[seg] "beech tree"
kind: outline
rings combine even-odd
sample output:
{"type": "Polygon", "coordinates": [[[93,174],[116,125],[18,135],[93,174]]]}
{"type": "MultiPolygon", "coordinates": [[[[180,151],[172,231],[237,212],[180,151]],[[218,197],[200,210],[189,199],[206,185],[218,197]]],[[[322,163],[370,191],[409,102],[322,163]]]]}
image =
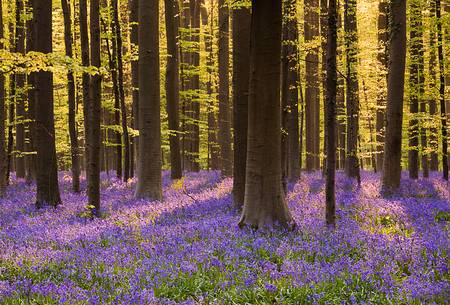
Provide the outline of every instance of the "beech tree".
{"type": "Polygon", "coordinates": [[[139,141],[138,180],[136,188],[135,197],[157,200],[162,200],[161,157],[160,101],[160,86],[159,43],[159,0],[139,0],[139,96],[139,130],[140,134],[139,141]]]}
{"type": "Polygon", "coordinates": [[[171,179],[181,179],[182,174],[179,135],[179,60],[177,43],[178,29],[178,6],[176,1],[170,0],[165,0],[165,17],[166,25],[167,47],[167,53],[166,80],[165,86],[166,90],[166,101],[170,132],[169,136],[170,146],[171,174],[171,179]]]}
{"type": "MultiPolygon", "coordinates": [[[[36,207],[40,208],[47,204],[55,206],[61,203],[58,182],[57,165],[55,141],[54,113],[53,98],[53,73],[49,71],[41,71],[36,73],[35,85],[36,113],[35,139],[37,154],[36,158],[37,172],[37,177],[36,185],[37,189],[36,200],[36,207]]],[[[42,0],[40,1],[33,1],[33,8],[35,28],[35,47],[36,51],[46,54],[52,53],[52,0],[42,0]]]]}
{"type": "Polygon", "coordinates": [[[250,47],[250,30],[251,12],[249,7],[241,6],[232,10],[233,58],[233,79],[232,83],[233,87],[233,129],[234,151],[233,174],[233,198],[235,207],[242,207],[244,202],[245,190],[246,157],[247,147],[247,139],[249,79],[250,47]]]}
{"type": "Polygon", "coordinates": [[[281,125],[280,92],[280,66],[282,19],[282,0],[267,1],[253,0],[252,5],[250,57],[249,112],[247,152],[246,183],[244,205],[240,222],[240,226],[248,225],[252,227],[260,228],[274,225],[291,226],[293,220],[286,203],[284,191],[282,187],[281,166],[281,138],[280,129],[281,125]]]}
{"type": "Polygon", "coordinates": [[[388,81],[386,130],[382,179],[382,187],[383,193],[387,195],[396,190],[400,186],[401,170],[401,156],[403,105],[405,64],[406,50],[406,0],[390,0],[390,28],[389,63],[388,81]]]}
{"type": "MultiPolygon", "coordinates": [[[[75,84],[74,74],[72,70],[69,70],[67,74],[67,83],[68,105],[69,111],[68,115],[70,143],[71,149],[71,161],[72,183],[72,188],[74,192],[80,192],[80,171],[79,156],[78,139],[76,123],[76,107],[75,84]]],[[[62,7],[63,11],[64,21],[65,52],[67,57],[72,58],[73,56],[73,49],[72,47],[73,41],[71,15],[71,7],[68,0],[61,0],[62,7]]]]}
{"type": "MultiPolygon", "coordinates": [[[[4,195],[6,184],[7,161],[6,152],[6,138],[5,129],[6,114],[5,91],[5,79],[4,74],[0,71],[0,198],[4,195]]],[[[3,50],[4,46],[3,41],[4,37],[3,16],[3,8],[2,1],[0,1],[0,50],[3,50]]]]}

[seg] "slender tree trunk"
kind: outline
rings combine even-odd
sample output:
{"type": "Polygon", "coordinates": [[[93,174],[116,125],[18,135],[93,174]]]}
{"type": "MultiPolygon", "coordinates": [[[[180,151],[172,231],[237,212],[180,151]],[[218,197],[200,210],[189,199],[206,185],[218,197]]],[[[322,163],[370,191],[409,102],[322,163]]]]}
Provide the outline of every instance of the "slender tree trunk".
{"type": "MultiPolygon", "coordinates": [[[[25,178],[25,159],[24,155],[25,149],[25,114],[26,116],[25,107],[25,96],[24,92],[25,84],[25,74],[21,73],[15,73],[15,78],[16,92],[15,96],[16,108],[16,146],[15,148],[16,178],[25,178]]],[[[23,18],[24,12],[24,4],[23,0],[16,0],[16,7],[15,11],[16,15],[15,48],[16,53],[25,54],[25,27],[23,18]]]]}
{"type": "Polygon", "coordinates": [[[409,123],[409,133],[408,131],[409,141],[408,161],[409,177],[412,179],[418,179],[419,171],[419,126],[418,113],[420,100],[419,67],[420,48],[421,30],[421,21],[419,16],[421,13],[421,7],[417,0],[411,0],[410,3],[410,29],[410,68],[409,66],[410,74],[409,85],[410,89],[409,96],[409,108],[411,117],[409,123]]]}
{"type": "Polygon", "coordinates": [[[335,194],[336,142],[336,107],[337,85],[337,13],[336,0],[329,0],[328,13],[327,55],[326,94],[326,102],[327,106],[325,116],[327,137],[326,166],[326,221],[328,225],[335,226],[335,194]]]}
{"type": "Polygon", "coordinates": [[[449,172],[448,157],[447,120],[445,96],[445,72],[443,42],[442,20],[441,17],[441,0],[436,0],[436,7],[437,29],[438,55],[439,67],[440,85],[439,90],[440,100],[441,122],[442,153],[442,163],[443,179],[448,181],[448,170],[449,172]]]}
{"type": "MultiPolygon", "coordinates": [[[[55,142],[54,114],[53,99],[53,76],[52,72],[44,71],[39,71],[36,75],[36,127],[35,134],[37,153],[37,187],[36,206],[39,208],[47,204],[55,206],[61,203],[58,182],[57,164],[55,142]]],[[[36,25],[36,51],[46,54],[52,53],[52,0],[34,1],[34,21],[36,25]]]]}
{"type": "MultiPolygon", "coordinates": [[[[5,88],[5,78],[3,73],[0,73],[0,197],[3,197],[6,189],[6,172],[7,168],[6,145],[6,133],[5,135],[6,127],[5,125],[6,117],[5,88]]],[[[0,1],[0,50],[4,50],[3,38],[4,40],[3,12],[3,8],[2,1],[0,1]]]]}
{"type": "Polygon", "coordinates": [[[327,43],[328,21],[328,0],[319,0],[320,8],[320,25],[321,47],[321,80],[322,90],[323,112],[324,122],[323,126],[324,130],[323,145],[323,150],[322,159],[323,165],[322,170],[322,174],[324,177],[326,170],[326,165],[327,137],[328,135],[326,130],[327,124],[325,123],[326,111],[327,104],[326,101],[326,89],[327,57],[327,43]]]}
{"type": "Polygon", "coordinates": [[[118,77],[118,86],[120,102],[120,106],[121,122],[122,132],[124,151],[124,160],[123,181],[127,182],[130,177],[130,143],[128,129],[127,118],[127,114],[125,100],[123,68],[123,58],[122,54],[123,50],[122,34],[119,16],[118,0],[113,0],[112,3],[113,7],[114,27],[114,35],[116,43],[116,57],[118,77]]]}
{"type": "MultiPolygon", "coordinates": [[[[213,21],[214,23],[214,16],[213,1],[211,1],[211,9],[209,25],[209,31],[205,38],[205,50],[207,54],[207,68],[208,80],[206,85],[207,89],[208,101],[207,111],[208,131],[208,168],[214,170],[219,170],[219,151],[217,143],[217,138],[216,117],[214,109],[216,100],[213,96],[213,75],[214,55],[212,45],[213,41],[214,29],[213,21]]],[[[206,10],[203,6],[202,11],[202,21],[203,25],[208,25],[208,15],[206,10]]]]}
{"type": "Polygon", "coordinates": [[[229,10],[227,1],[223,0],[219,0],[219,39],[218,43],[219,47],[218,51],[219,73],[219,132],[220,154],[220,163],[222,175],[227,177],[232,175],[232,165],[231,134],[230,106],[229,95],[229,10]]]}
{"type": "MultiPolygon", "coordinates": [[[[336,98],[337,116],[337,132],[338,152],[337,150],[338,158],[337,167],[341,170],[345,168],[346,146],[346,120],[345,97],[345,78],[339,74],[337,80],[337,94],[336,98]]],[[[343,57],[345,52],[342,52],[342,47],[344,40],[344,35],[338,35],[338,46],[337,53],[339,65],[338,69],[343,70],[341,66],[343,66],[344,61],[343,57]]],[[[340,32],[343,26],[342,15],[339,8],[339,1],[337,4],[338,7],[337,12],[337,26],[340,32]]]]}
{"type": "MultiPolygon", "coordinates": [[[[318,66],[319,62],[318,51],[318,47],[315,47],[307,51],[306,60],[306,86],[305,91],[306,145],[306,170],[310,171],[319,169],[318,163],[319,157],[319,151],[320,141],[319,137],[320,131],[320,122],[319,117],[320,105],[319,74],[318,66]]],[[[304,35],[305,43],[312,43],[319,35],[319,0],[304,0],[305,12],[304,35]]]]}
{"type": "Polygon", "coordinates": [[[378,51],[377,58],[380,67],[380,71],[378,81],[378,92],[376,114],[376,134],[377,150],[376,161],[377,171],[381,173],[383,166],[383,160],[384,152],[383,152],[385,128],[385,121],[386,113],[385,115],[386,101],[386,86],[388,63],[387,48],[388,50],[388,26],[389,22],[388,9],[389,3],[385,0],[380,0],[379,4],[378,27],[378,51]]]}
{"type": "Polygon", "coordinates": [[[276,224],[287,227],[293,225],[293,220],[286,203],[285,196],[282,186],[281,176],[280,121],[280,64],[282,21],[282,0],[268,1],[252,0],[252,6],[250,60],[249,115],[246,178],[246,184],[244,206],[239,226],[248,225],[257,228],[272,226],[276,224]]]}
{"type": "MultiPolygon", "coordinates": [[[[79,162],[78,141],[76,123],[76,112],[75,89],[75,85],[74,74],[72,70],[69,70],[67,74],[68,88],[67,86],[68,94],[68,99],[69,111],[68,115],[69,127],[69,132],[71,147],[71,155],[72,187],[73,192],[80,192],[80,167],[79,162]]],[[[73,55],[72,47],[73,39],[72,35],[71,8],[68,0],[62,0],[61,2],[63,11],[64,21],[64,28],[65,46],[66,56],[72,59],[73,55]]]]}
{"type": "Polygon", "coordinates": [[[436,5],[435,0],[430,0],[429,14],[432,24],[430,28],[429,35],[429,48],[430,52],[429,59],[429,65],[428,74],[430,79],[429,82],[429,88],[428,88],[431,97],[429,101],[429,112],[431,124],[430,131],[429,143],[430,149],[430,171],[438,171],[439,164],[438,157],[438,130],[436,127],[438,123],[437,111],[436,94],[437,79],[436,72],[437,57],[436,34],[436,26],[435,22],[436,10],[436,5]]]}
{"type": "Polygon", "coordinates": [[[244,202],[245,189],[246,156],[247,148],[248,100],[249,88],[250,38],[251,14],[250,7],[240,7],[232,10],[233,60],[233,109],[234,151],[233,174],[233,198],[235,207],[241,208],[244,202]]]}
{"type": "Polygon", "coordinates": [[[359,118],[359,98],[358,94],[359,90],[357,69],[358,59],[357,61],[358,48],[357,25],[357,20],[356,16],[357,10],[357,5],[356,0],[346,0],[344,6],[344,28],[346,37],[345,41],[346,57],[346,68],[347,72],[346,78],[347,122],[347,135],[346,168],[347,177],[359,179],[360,175],[359,171],[358,150],[359,118]]]}
{"type": "Polygon", "coordinates": [[[389,62],[387,104],[387,113],[384,155],[382,185],[382,190],[385,195],[388,195],[400,187],[401,171],[401,154],[402,132],[403,104],[405,63],[406,53],[406,0],[390,0],[390,15],[391,25],[390,29],[389,62]]]}
{"type": "MultiPolygon", "coordinates": [[[[132,81],[132,125],[134,130],[139,130],[138,117],[139,92],[138,88],[139,86],[138,71],[138,61],[137,59],[138,49],[138,0],[129,0],[130,17],[129,18],[131,28],[130,35],[130,42],[132,45],[131,75],[132,81]]],[[[135,155],[131,156],[132,160],[138,160],[138,150],[139,152],[138,143],[139,137],[135,136],[132,139],[132,146],[134,150],[134,154],[135,155]]],[[[130,168],[130,176],[133,177],[134,175],[134,168],[132,165],[130,168]]]]}
{"type": "Polygon", "coordinates": [[[160,102],[160,82],[159,77],[160,73],[159,62],[159,0],[139,0],[139,106],[139,128],[140,132],[138,181],[135,196],[138,198],[146,198],[156,200],[162,200],[161,157],[160,102]]]}
{"type": "MultiPolygon", "coordinates": [[[[89,96],[90,76],[88,72],[83,72],[82,77],[83,104],[84,126],[85,148],[84,153],[85,157],[86,179],[89,180],[89,159],[90,155],[89,150],[90,141],[88,140],[89,134],[89,96]]],[[[86,68],[90,66],[89,45],[88,27],[87,16],[87,0],[79,0],[80,6],[79,16],[80,28],[80,36],[81,52],[82,66],[86,68]]]]}
{"type": "MultiPolygon", "coordinates": [[[[26,171],[27,173],[26,180],[28,184],[36,180],[36,157],[34,153],[36,151],[34,142],[35,126],[35,89],[34,91],[35,85],[35,72],[28,74],[27,79],[27,94],[28,102],[27,117],[28,123],[26,124],[27,128],[27,135],[26,150],[28,153],[26,157],[26,171]]],[[[32,18],[28,18],[26,25],[27,30],[26,37],[26,51],[29,52],[34,50],[34,38],[35,32],[34,27],[34,23],[32,18]]],[[[27,7],[27,13],[32,16],[32,2],[35,0],[29,0],[27,7]]]]}
{"type": "Polygon", "coordinates": [[[179,62],[177,42],[178,32],[178,6],[177,1],[171,0],[165,0],[165,16],[166,26],[167,48],[166,85],[166,100],[170,134],[169,133],[170,149],[171,171],[171,179],[180,179],[182,175],[179,135],[179,62]]]}
{"type": "MultiPolygon", "coordinates": [[[[101,116],[101,74],[91,75],[89,89],[89,109],[88,120],[89,125],[88,132],[89,149],[88,168],[88,199],[89,205],[92,209],[93,216],[100,216],[100,158],[101,136],[100,124],[101,116]]],[[[90,0],[90,62],[92,67],[100,68],[101,64],[100,47],[100,7],[99,0],[90,0]]]]}

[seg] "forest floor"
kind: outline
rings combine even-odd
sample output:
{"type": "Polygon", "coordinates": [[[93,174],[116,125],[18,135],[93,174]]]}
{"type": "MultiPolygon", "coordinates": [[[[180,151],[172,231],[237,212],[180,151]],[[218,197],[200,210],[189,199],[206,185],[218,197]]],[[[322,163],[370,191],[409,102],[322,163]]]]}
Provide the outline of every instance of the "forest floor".
{"type": "Polygon", "coordinates": [[[437,176],[424,180],[414,181],[403,179],[400,194],[388,200],[380,197],[379,175],[364,172],[360,189],[340,173],[337,177],[337,228],[333,231],[326,229],[324,223],[324,181],[319,174],[304,174],[297,184],[289,186],[288,201],[298,227],[294,232],[276,231],[259,232],[238,228],[239,213],[232,208],[232,179],[222,180],[217,172],[189,173],[184,179],[172,182],[165,171],[163,181],[165,202],[151,202],[133,199],[134,180],[127,184],[102,174],[102,192],[103,218],[91,220],[85,207],[87,200],[85,194],[71,194],[70,189],[71,177],[66,173],[59,174],[63,203],[58,209],[48,208],[37,211],[33,205],[35,187],[14,179],[5,199],[0,200],[0,304],[319,304],[446,304],[450,298],[450,186],[437,176]]]}

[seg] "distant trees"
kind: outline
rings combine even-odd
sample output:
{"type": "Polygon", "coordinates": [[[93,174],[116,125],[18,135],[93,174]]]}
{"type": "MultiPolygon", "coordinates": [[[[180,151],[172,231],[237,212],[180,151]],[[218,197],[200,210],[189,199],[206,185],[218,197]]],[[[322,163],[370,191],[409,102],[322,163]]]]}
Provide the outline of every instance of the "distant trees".
{"type": "Polygon", "coordinates": [[[390,0],[390,11],[391,24],[390,29],[389,62],[387,104],[387,114],[383,169],[382,183],[383,193],[388,194],[394,191],[400,186],[401,170],[401,156],[403,107],[404,79],[406,52],[406,0],[390,0]]]}
{"type": "Polygon", "coordinates": [[[139,0],[139,106],[139,129],[140,133],[139,140],[138,179],[135,195],[138,198],[144,198],[156,200],[162,200],[161,155],[160,93],[159,42],[159,0],[139,0]]]}
{"type": "Polygon", "coordinates": [[[288,209],[282,184],[281,169],[281,135],[280,130],[281,126],[280,91],[280,62],[282,22],[282,0],[268,1],[252,0],[251,38],[250,49],[250,72],[248,132],[246,176],[246,186],[243,211],[239,224],[258,228],[275,225],[288,226],[292,225],[292,217],[288,209]]]}
{"type": "MultiPolygon", "coordinates": [[[[5,127],[6,117],[5,88],[5,79],[4,74],[0,71],[0,196],[1,198],[4,194],[7,182],[6,181],[7,164],[6,149],[6,135],[5,133],[6,129],[5,127]]],[[[3,41],[4,37],[3,14],[3,8],[2,1],[0,1],[0,50],[4,48],[4,44],[3,41]]]]}

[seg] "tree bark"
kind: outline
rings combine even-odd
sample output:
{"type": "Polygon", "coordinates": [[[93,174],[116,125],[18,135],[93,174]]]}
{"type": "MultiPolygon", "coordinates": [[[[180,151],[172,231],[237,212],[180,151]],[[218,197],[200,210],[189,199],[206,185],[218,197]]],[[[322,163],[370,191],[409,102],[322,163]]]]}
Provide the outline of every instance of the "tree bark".
{"type": "Polygon", "coordinates": [[[124,151],[123,181],[127,182],[130,177],[130,143],[128,129],[124,87],[123,57],[122,55],[123,49],[122,34],[119,16],[118,0],[113,0],[112,2],[113,8],[114,30],[114,35],[116,43],[116,57],[115,59],[117,68],[118,76],[118,87],[120,102],[120,106],[121,122],[124,151]]]}
{"type": "Polygon", "coordinates": [[[347,140],[346,163],[346,173],[349,178],[353,178],[360,179],[358,152],[359,117],[359,89],[357,69],[358,62],[357,57],[358,52],[357,21],[356,15],[357,11],[357,5],[356,0],[346,0],[344,6],[344,22],[345,38],[346,66],[346,82],[347,122],[347,140]]]}
{"type": "Polygon", "coordinates": [[[280,123],[281,119],[280,106],[280,64],[282,21],[282,0],[266,1],[252,0],[250,60],[249,115],[246,178],[246,184],[244,206],[239,226],[248,225],[255,228],[277,225],[288,227],[293,226],[293,220],[286,203],[284,192],[282,188],[281,173],[280,123]]]}
{"type": "MultiPolygon", "coordinates": [[[[316,46],[308,50],[306,57],[306,81],[305,96],[306,140],[306,170],[310,171],[319,169],[319,165],[320,129],[320,121],[319,114],[320,110],[319,73],[318,67],[319,63],[318,51],[318,47],[316,46]]],[[[319,35],[319,0],[304,0],[305,12],[304,34],[305,42],[311,44],[319,35]]]]}
{"type": "MultiPolygon", "coordinates": [[[[89,179],[89,150],[90,141],[88,140],[89,134],[89,96],[90,76],[88,72],[83,72],[82,76],[83,106],[84,129],[85,145],[85,149],[84,153],[85,157],[86,179],[89,179]]],[[[80,8],[79,14],[80,30],[81,58],[83,67],[86,68],[90,66],[89,43],[88,29],[87,14],[87,4],[86,0],[79,0],[80,8]]]]}
{"type": "MultiPolygon", "coordinates": [[[[129,0],[130,17],[129,18],[131,30],[130,33],[130,42],[132,45],[131,75],[132,89],[132,125],[134,130],[139,130],[138,117],[139,92],[138,65],[137,55],[138,51],[138,11],[139,9],[138,4],[138,0],[129,0]]],[[[138,160],[138,150],[139,137],[135,136],[131,138],[134,154],[132,157],[131,155],[132,160],[138,160]]],[[[133,177],[134,175],[134,168],[132,165],[130,168],[130,176],[133,177]]],[[[133,162],[133,166],[134,164],[137,162],[133,162]]]]}
{"type": "Polygon", "coordinates": [[[232,165],[231,134],[230,108],[229,93],[229,10],[227,1],[223,0],[219,0],[219,38],[218,43],[219,83],[219,131],[220,157],[220,164],[222,175],[228,177],[232,175],[232,165]]]}
{"type": "Polygon", "coordinates": [[[182,175],[179,135],[179,60],[177,43],[178,31],[178,6],[177,1],[171,0],[165,0],[165,16],[166,26],[167,48],[166,85],[166,101],[169,125],[170,158],[171,162],[171,179],[180,179],[182,175]]]}
{"type": "MultiPolygon", "coordinates": [[[[6,128],[5,123],[6,119],[6,115],[5,90],[5,78],[3,73],[0,73],[0,198],[5,194],[6,186],[6,172],[7,168],[6,145],[6,133],[5,135],[6,128]]],[[[4,37],[3,16],[3,6],[0,0],[0,50],[3,50],[4,47],[3,42],[4,37]]]]}
{"type": "MultiPolygon", "coordinates": [[[[37,184],[36,207],[39,208],[47,204],[55,206],[61,203],[58,181],[57,164],[55,142],[54,111],[53,102],[53,76],[52,72],[46,71],[40,71],[36,73],[36,127],[35,134],[37,153],[36,164],[37,162],[37,184]]],[[[36,51],[46,54],[52,53],[52,0],[42,0],[33,2],[34,21],[36,25],[36,51]]]]}
{"type": "Polygon", "coordinates": [[[383,166],[383,158],[384,154],[383,149],[384,144],[386,108],[386,87],[388,64],[388,42],[389,44],[388,29],[389,20],[388,13],[388,2],[385,0],[381,0],[379,3],[378,28],[378,51],[377,58],[380,67],[380,71],[378,81],[378,92],[376,114],[376,137],[377,149],[376,161],[377,171],[381,173],[383,166]]]}
{"type": "Polygon", "coordinates": [[[436,8],[437,30],[438,53],[440,88],[439,86],[441,121],[441,130],[442,152],[442,171],[443,179],[448,181],[448,170],[449,172],[448,158],[447,119],[445,95],[445,74],[443,42],[442,20],[441,17],[441,0],[436,0],[436,8]]]}
{"type": "Polygon", "coordinates": [[[404,80],[406,49],[406,0],[390,0],[390,29],[389,62],[387,104],[386,132],[385,139],[382,185],[382,191],[386,196],[397,190],[400,185],[401,173],[401,158],[402,128],[403,108],[404,80]]]}
{"type": "Polygon", "coordinates": [[[430,131],[429,143],[430,149],[430,171],[438,171],[439,166],[438,155],[438,131],[436,127],[439,120],[437,115],[436,88],[437,84],[436,67],[437,57],[436,34],[436,26],[435,22],[436,10],[436,5],[435,0],[430,0],[429,16],[432,21],[432,26],[430,26],[429,37],[429,48],[430,52],[429,59],[429,65],[428,74],[430,79],[429,82],[429,88],[428,88],[431,97],[429,101],[429,112],[431,124],[430,131]]]}
{"type": "Polygon", "coordinates": [[[160,82],[159,77],[160,73],[159,62],[159,0],[139,0],[139,106],[139,128],[140,132],[138,172],[138,180],[136,188],[135,197],[156,200],[162,200],[161,157],[160,102],[160,82]]]}
{"type": "Polygon", "coordinates": [[[243,206],[245,193],[245,181],[246,163],[248,120],[248,95],[249,86],[250,40],[251,12],[250,7],[240,7],[232,9],[233,61],[233,79],[232,83],[233,87],[233,109],[234,151],[233,174],[233,201],[235,207],[240,208],[243,206]]]}
{"type": "MultiPolygon", "coordinates": [[[[89,111],[88,120],[89,125],[88,132],[89,149],[88,168],[88,199],[89,205],[92,209],[93,216],[100,216],[100,157],[101,135],[100,127],[101,113],[101,75],[98,73],[91,76],[89,90],[89,111]]],[[[101,68],[100,43],[100,7],[99,0],[90,0],[90,65],[96,68],[101,68]]]]}
{"type": "Polygon", "coordinates": [[[326,90],[326,127],[325,129],[327,133],[326,158],[326,221],[328,225],[335,226],[335,185],[336,151],[336,107],[337,85],[337,67],[336,63],[337,53],[337,13],[336,0],[329,0],[328,11],[328,22],[327,45],[327,59],[326,90]]]}
{"type": "MultiPolygon", "coordinates": [[[[68,105],[69,111],[68,115],[69,129],[69,133],[71,149],[71,160],[72,182],[72,189],[75,193],[80,191],[80,167],[79,162],[78,141],[76,123],[76,112],[75,89],[75,82],[73,70],[69,70],[67,74],[68,105]]],[[[73,41],[72,32],[71,12],[70,5],[68,0],[61,0],[62,7],[63,11],[64,23],[65,52],[67,57],[72,58],[73,54],[72,45],[73,41]]]]}
{"type": "MultiPolygon", "coordinates": [[[[25,150],[25,124],[24,122],[26,117],[25,106],[25,96],[24,92],[25,84],[25,74],[21,73],[14,73],[15,79],[16,92],[15,96],[16,110],[16,146],[15,148],[16,178],[25,178],[26,173],[25,170],[25,158],[24,154],[25,150]]],[[[15,48],[16,53],[25,54],[25,27],[23,18],[24,12],[24,4],[23,0],[16,0],[16,9],[15,11],[16,15],[15,48]]]]}

